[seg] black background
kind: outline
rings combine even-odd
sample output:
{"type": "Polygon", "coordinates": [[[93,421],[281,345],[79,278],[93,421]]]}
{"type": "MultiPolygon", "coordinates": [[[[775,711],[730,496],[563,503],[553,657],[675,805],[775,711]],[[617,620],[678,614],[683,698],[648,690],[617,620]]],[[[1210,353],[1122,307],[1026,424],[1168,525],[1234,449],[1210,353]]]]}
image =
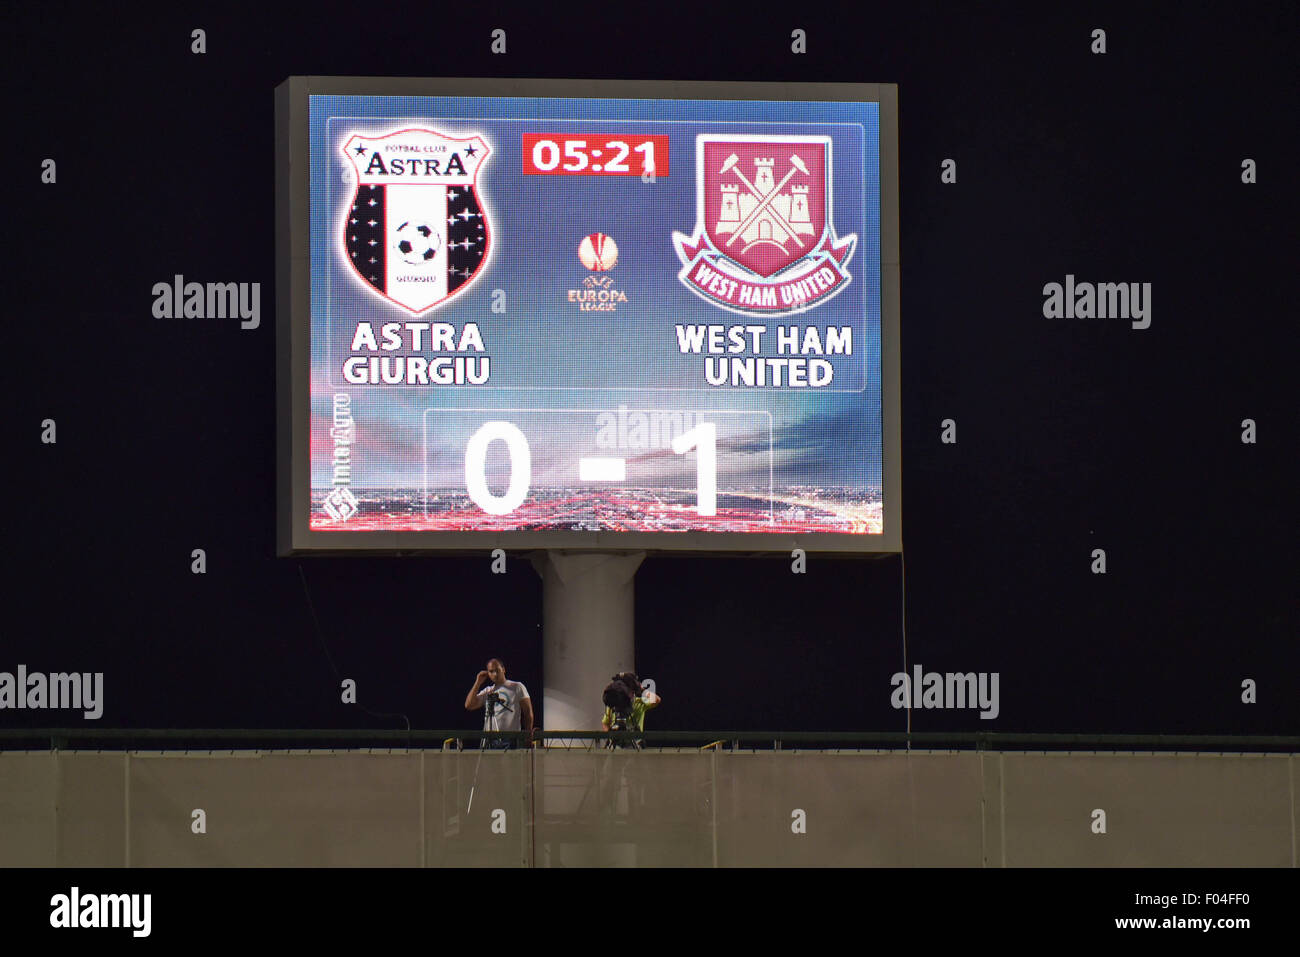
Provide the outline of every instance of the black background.
{"type": "Polygon", "coordinates": [[[5,478],[0,506],[9,560],[0,670],[105,672],[105,717],[95,724],[71,712],[0,711],[0,726],[399,728],[340,702],[339,677],[356,678],[362,704],[425,728],[476,727],[460,702],[488,655],[500,656],[541,702],[541,582],[521,556],[492,576],[488,558],[275,558],[274,87],[291,75],[524,77],[891,82],[899,84],[904,560],[812,560],[805,576],[791,575],[789,559],[649,558],[637,575],[637,664],[665,696],[656,729],[903,730],[907,714],[890,707],[890,675],[904,668],[1000,672],[1001,716],[982,722],[975,711],[914,711],[913,730],[1288,733],[1300,728],[1296,531],[1295,4],[900,4],[676,5],[285,4],[97,7],[43,2],[9,10],[8,86],[5,478]],[[179,272],[191,281],[261,282],[261,328],[243,332],[235,320],[155,320],[151,287],[179,272]],[[1045,320],[1042,287],[1070,273],[1080,281],[1152,283],[1152,327],[1140,332],[1121,320],[1045,320]],[[957,420],[959,444],[939,443],[943,418],[957,420]],[[208,574],[190,574],[191,549],[206,549],[208,574]],[[807,30],[808,54],[790,53],[793,28],[807,30]],[[58,161],[57,185],[39,182],[44,158],[58,161]],[[1242,679],[1258,681],[1258,704],[1240,702],[1242,679]],[[508,54],[489,53],[495,27],[507,30],[508,54]],[[939,182],[941,161],[958,161],[957,184],[939,182]],[[39,442],[44,418],[57,420],[57,445],[39,442]],[[207,54],[190,53],[192,29],[207,30],[207,54]],[[1095,547],[1107,550],[1107,575],[1089,572],[1095,547]],[[1241,161],[1258,162],[1258,184],[1241,184],[1241,161]],[[1258,422],[1258,445],[1239,441],[1246,417],[1258,422]],[[1107,54],[1089,52],[1095,27],[1107,30],[1107,54]]]}

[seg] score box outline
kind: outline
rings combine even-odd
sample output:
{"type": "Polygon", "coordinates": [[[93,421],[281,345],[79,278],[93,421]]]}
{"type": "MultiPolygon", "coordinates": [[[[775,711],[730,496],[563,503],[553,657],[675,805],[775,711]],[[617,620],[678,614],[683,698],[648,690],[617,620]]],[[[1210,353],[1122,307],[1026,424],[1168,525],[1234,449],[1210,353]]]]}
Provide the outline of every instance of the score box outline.
{"type": "MultiPolygon", "coordinates": [[[[410,320],[410,316],[398,309],[381,303],[374,304],[382,313],[347,319],[335,316],[332,300],[334,281],[328,275],[323,283],[323,316],[325,327],[326,372],[329,389],[343,392],[356,385],[336,380],[338,367],[333,350],[336,323],[370,321],[378,323],[410,320]]],[[[388,126],[398,123],[429,122],[448,123],[482,123],[485,117],[439,117],[419,116],[412,114],[388,117],[340,115],[328,117],[325,122],[325,140],[330,141],[336,124],[351,121],[388,126]]],[[[811,122],[807,121],[729,120],[724,124],[789,128],[804,127],[827,128],[842,127],[857,130],[863,151],[868,150],[867,129],[862,123],[838,121],[811,122]]],[[[472,388],[481,392],[527,391],[531,392],[608,391],[608,386],[527,385],[515,386],[442,386],[438,388],[472,388]]],[[[663,122],[652,117],[631,119],[551,118],[489,117],[493,122],[510,123],[534,123],[538,122],[635,124],[663,122]]],[[[652,386],[619,386],[620,390],[635,392],[684,392],[708,394],[752,391],[744,387],[708,386],[689,388],[652,386]]],[[[326,225],[331,233],[335,224],[346,217],[350,197],[346,188],[356,186],[354,171],[340,167],[341,181],[345,188],[341,196],[341,204],[334,212],[335,218],[326,225]]],[[[861,361],[862,387],[855,389],[831,388],[810,390],[818,393],[849,395],[864,392],[869,388],[870,372],[867,349],[863,347],[861,361]]],[[[880,261],[878,316],[876,320],[883,334],[883,287],[884,279],[883,234],[877,236],[880,261]]],[[[507,321],[554,323],[567,321],[567,317],[546,317],[507,317],[507,321]]],[[[683,126],[718,126],[719,120],[676,120],[672,124],[683,126]]],[[[871,320],[867,314],[870,308],[865,287],[863,293],[864,314],[862,318],[864,333],[868,333],[871,320]]],[[[494,227],[495,246],[504,244],[505,226],[499,220],[494,227]]],[[[793,319],[808,316],[815,308],[796,310],[784,318],[793,319]]],[[[421,321],[436,321],[440,306],[421,315],[421,321]]],[[[326,143],[327,153],[332,156],[340,150],[344,140],[332,144],[326,143]]],[[[485,204],[489,197],[485,180],[476,187],[485,204]]],[[[805,391],[783,386],[769,390],[780,394],[805,391]]],[[[717,307],[719,321],[736,312],[717,307]]],[[[417,385],[393,385],[386,388],[418,389],[426,387],[417,385]]],[[[861,214],[865,225],[868,218],[865,192],[861,214]]],[[[672,227],[665,227],[666,241],[671,245],[672,227]]],[[[364,136],[378,136],[382,133],[360,133],[364,136]]],[[[314,237],[311,254],[316,254],[314,237]]],[[[735,324],[730,321],[715,324],[735,324]]]]}
{"type": "MultiPolygon", "coordinates": [[[[430,492],[428,473],[429,451],[429,416],[465,413],[485,413],[494,418],[517,412],[531,415],[537,413],[594,416],[615,410],[603,408],[596,409],[505,407],[463,407],[445,408],[425,408],[421,416],[422,432],[421,448],[423,472],[423,514],[427,516],[430,492]]],[[[772,411],[764,409],[742,410],[682,410],[620,408],[620,411],[649,413],[656,412],[691,412],[701,417],[705,423],[712,417],[729,415],[762,416],[766,419],[768,435],[768,524],[775,524],[774,453],[774,425],[772,411]]],[[[686,532],[663,532],[658,534],[726,534],[729,532],[711,533],[705,529],[691,529],[686,532]]],[[[581,456],[575,464],[575,469],[580,469],[581,456]]]]}

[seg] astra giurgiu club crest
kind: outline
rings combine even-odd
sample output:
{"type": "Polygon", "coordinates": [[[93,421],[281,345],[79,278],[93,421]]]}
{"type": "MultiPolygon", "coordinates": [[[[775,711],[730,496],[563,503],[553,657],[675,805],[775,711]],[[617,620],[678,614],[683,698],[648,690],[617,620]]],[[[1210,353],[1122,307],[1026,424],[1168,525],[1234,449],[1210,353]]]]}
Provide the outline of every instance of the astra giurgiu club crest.
{"type": "Polygon", "coordinates": [[[376,137],[354,134],[347,139],[342,149],[356,174],[357,189],[343,219],[345,257],[368,289],[414,314],[421,314],[457,296],[469,287],[488,261],[491,240],[488,213],[476,191],[478,172],[492,151],[483,136],[452,137],[431,129],[405,129],[376,137]]]}

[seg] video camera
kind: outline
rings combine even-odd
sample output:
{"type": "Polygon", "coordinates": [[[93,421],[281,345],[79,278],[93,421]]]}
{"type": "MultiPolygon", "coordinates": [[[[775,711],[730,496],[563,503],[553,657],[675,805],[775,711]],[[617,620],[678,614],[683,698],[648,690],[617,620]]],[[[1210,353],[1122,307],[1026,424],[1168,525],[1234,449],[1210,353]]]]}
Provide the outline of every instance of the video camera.
{"type": "Polygon", "coordinates": [[[612,730],[627,730],[627,723],[630,717],[633,703],[643,692],[643,686],[636,674],[629,672],[616,674],[605,688],[602,698],[604,704],[613,713],[615,720],[612,730]]]}

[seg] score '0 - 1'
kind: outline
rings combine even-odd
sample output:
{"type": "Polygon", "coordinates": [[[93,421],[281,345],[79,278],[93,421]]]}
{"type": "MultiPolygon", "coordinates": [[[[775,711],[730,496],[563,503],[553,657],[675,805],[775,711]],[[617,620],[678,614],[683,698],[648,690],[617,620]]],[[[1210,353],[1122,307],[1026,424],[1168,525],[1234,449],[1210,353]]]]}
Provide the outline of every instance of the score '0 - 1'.
{"type": "MultiPolygon", "coordinates": [[[[527,438],[514,423],[494,419],[481,426],[468,441],[465,454],[465,483],[469,498],[483,511],[492,515],[508,515],[523,504],[531,484],[531,455],[527,438]],[[510,464],[510,476],[504,495],[495,495],[487,486],[486,463],[489,446],[496,439],[506,443],[510,464]]],[[[697,448],[697,513],[701,516],[715,516],[717,511],[717,469],[716,424],[702,423],[672,439],[672,451],[680,456],[693,448],[697,448]]]]}

